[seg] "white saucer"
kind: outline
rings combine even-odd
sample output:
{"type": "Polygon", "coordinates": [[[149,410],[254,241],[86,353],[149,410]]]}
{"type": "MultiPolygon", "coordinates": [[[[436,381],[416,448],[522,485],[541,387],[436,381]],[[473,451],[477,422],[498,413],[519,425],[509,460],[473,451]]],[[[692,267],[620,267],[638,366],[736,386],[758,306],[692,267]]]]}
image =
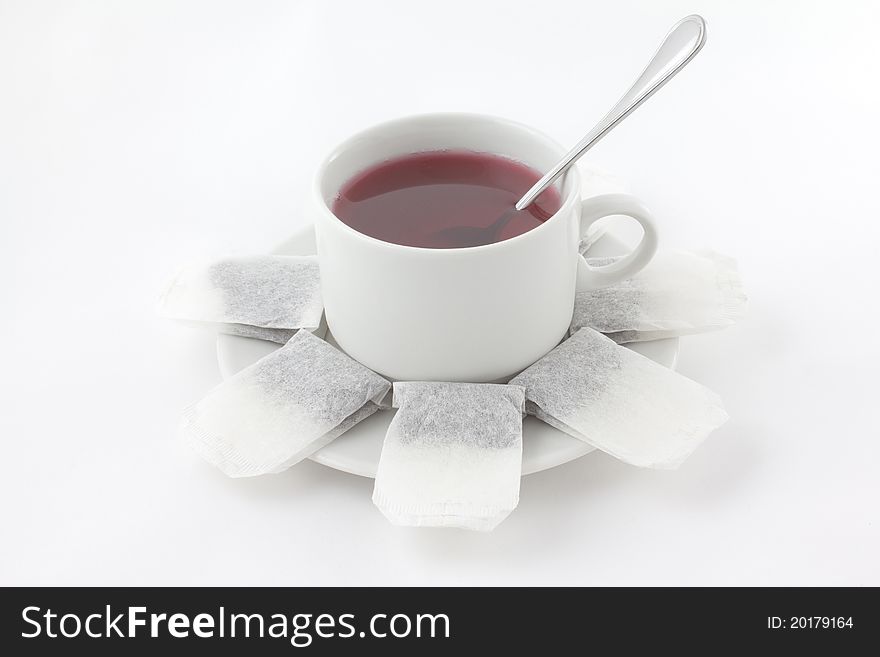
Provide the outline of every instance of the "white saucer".
{"type": "MultiPolygon", "coordinates": [[[[310,457],[314,461],[345,472],[368,477],[375,476],[384,436],[395,411],[387,410],[378,412],[354,427],[310,457]]],[[[583,456],[594,450],[590,446],[532,417],[526,417],[523,426],[523,474],[529,474],[554,467],[583,456]]],[[[220,334],[217,340],[217,352],[221,376],[227,378],[278,348],[277,344],[253,339],[220,334]]],[[[678,353],[679,339],[675,338],[630,345],[634,350],[669,368],[674,369],[678,353]]],[[[316,252],[313,227],[309,227],[298,232],[274,250],[275,253],[289,255],[310,255],[316,252]]],[[[590,249],[590,255],[604,256],[624,253],[628,249],[617,239],[607,233],[590,249]]],[[[336,343],[328,332],[326,338],[331,344],[336,343]]]]}

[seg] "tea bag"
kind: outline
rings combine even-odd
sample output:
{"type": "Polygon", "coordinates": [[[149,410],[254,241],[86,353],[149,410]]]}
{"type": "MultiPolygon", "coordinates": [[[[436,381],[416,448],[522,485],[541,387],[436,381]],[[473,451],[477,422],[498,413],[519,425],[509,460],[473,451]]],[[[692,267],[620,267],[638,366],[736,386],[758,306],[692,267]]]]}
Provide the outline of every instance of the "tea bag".
{"type": "Polygon", "coordinates": [[[719,398],[713,392],[588,328],[583,328],[512,380],[511,384],[525,386],[528,412],[551,425],[628,463],[642,467],[675,468],[699,445],[708,434],[726,421],[728,417],[719,398]]]}
{"type": "Polygon", "coordinates": [[[284,343],[299,329],[316,330],[319,326],[323,310],[317,256],[265,256],[233,257],[185,267],[178,272],[163,294],[158,311],[163,316],[193,324],[212,327],[220,332],[284,343]]]}
{"type": "Polygon", "coordinates": [[[522,454],[522,422],[524,411],[524,391],[521,387],[495,384],[420,382],[395,382],[393,390],[393,405],[399,409],[388,428],[379,463],[372,501],[391,522],[398,525],[455,527],[488,532],[499,524],[518,504],[522,454]]]}
{"type": "Polygon", "coordinates": [[[181,423],[181,434],[201,456],[231,477],[251,476],[282,471],[310,455],[374,412],[391,386],[389,382],[309,332],[300,331],[285,345],[219,385],[204,398],[185,411],[181,423]]]}
{"type": "MultiPolygon", "coordinates": [[[[571,328],[572,333],[583,327],[590,327],[606,334],[618,343],[652,340],[719,329],[730,325],[743,316],[747,302],[734,260],[710,251],[660,253],[635,277],[604,288],[577,292],[571,328]]],[[[604,266],[618,258],[586,258],[591,266],[604,266]]]]}

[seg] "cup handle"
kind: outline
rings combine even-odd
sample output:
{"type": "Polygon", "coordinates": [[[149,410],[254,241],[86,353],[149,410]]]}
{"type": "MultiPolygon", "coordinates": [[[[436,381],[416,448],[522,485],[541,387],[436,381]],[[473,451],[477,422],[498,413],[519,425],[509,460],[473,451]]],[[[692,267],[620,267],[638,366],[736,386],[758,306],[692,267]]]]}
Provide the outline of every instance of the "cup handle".
{"type": "Polygon", "coordinates": [[[597,196],[582,201],[580,233],[582,239],[586,235],[589,229],[596,221],[611,215],[623,215],[631,217],[640,223],[643,229],[643,235],[639,243],[632,252],[614,263],[599,267],[590,267],[583,258],[579,268],[579,285],[592,289],[604,287],[633,276],[646,266],[653,257],[657,248],[657,234],[651,214],[645,206],[635,197],[627,194],[616,193],[597,196]]]}

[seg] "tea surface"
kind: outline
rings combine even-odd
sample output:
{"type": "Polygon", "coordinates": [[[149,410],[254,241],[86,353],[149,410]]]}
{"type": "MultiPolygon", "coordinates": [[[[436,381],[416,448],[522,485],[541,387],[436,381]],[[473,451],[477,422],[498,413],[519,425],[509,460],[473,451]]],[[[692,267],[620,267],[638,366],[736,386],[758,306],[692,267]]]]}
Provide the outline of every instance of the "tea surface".
{"type": "Polygon", "coordinates": [[[339,219],[359,232],[384,241],[409,246],[441,249],[474,246],[509,239],[539,226],[559,210],[562,200],[557,189],[552,186],[527,208],[521,211],[512,210],[515,204],[543,175],[520,162],[493,154],[464,151],[429,151],[402,156],[378,164],[358,174],[344,185],[333,202],[332,210],[339,219]],[[492,226],[507,211],[515,214],[497,230],[481,235],[476,230],[473,238],[462,241],[460,227],[484,228],[492,226]]]}

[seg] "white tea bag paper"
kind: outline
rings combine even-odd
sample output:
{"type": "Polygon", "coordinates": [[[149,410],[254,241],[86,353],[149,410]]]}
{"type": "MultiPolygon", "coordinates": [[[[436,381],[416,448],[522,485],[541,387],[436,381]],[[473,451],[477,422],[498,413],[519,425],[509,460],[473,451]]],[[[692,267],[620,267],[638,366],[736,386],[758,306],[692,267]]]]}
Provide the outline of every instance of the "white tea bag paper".
{"type": "Polygon", "coordinates": [[[588,328],[583,328],[536,363],[511,380],[511,384],[526,387],[526,411],[551,425],[625,462],[642,467],[675,468],[715,429],[729,419],[717,395],[695,382],[672,371],[588,328]]]}
{"type": "MultiPolygon", "coordinates": [[[[744,315],[747,302],[734,260],[706,250],[702,252],[660,252],[638,275],[603,289],[577,291],[571,329],[572,334],[583,327],[595,328],[619,343],[652,340],[710,331],[730,326],[744,315]]],[[[591,266],[604,266],[617,258],[586,258],[591,266]]]]}
{"type": "Polygon", "coordinates": [[[317,256],[264,256],[232,257],[182,268],[175,276],[160,299],[159,314],[172,319],[211,327],[221,332],[284,343],[299,329],[314,330],[318,328],[323,311],[317,256]]]}
{"type": "Polygon", "coordinates": [[[219,385],[204,398],[185,411],[181,423],[181,434],[203,458],[232,478],[280,472],[307,457],[377,410],[379,404],[390,388],[389,382],[309,332],[300,331],[285,345],[219,385]]]}
{"type": "Polygon", "coordinates": [[[524,413],[524,389],[517,386],[489,384],[416,382],[398,382],[394,384],[393,405],[399,409],[388,428],[379,463],[372,501],[391,522],[398,525],[448,527],[488,531],[498,525],[518,505],[522,455],[522,421],[524,413]]]}

